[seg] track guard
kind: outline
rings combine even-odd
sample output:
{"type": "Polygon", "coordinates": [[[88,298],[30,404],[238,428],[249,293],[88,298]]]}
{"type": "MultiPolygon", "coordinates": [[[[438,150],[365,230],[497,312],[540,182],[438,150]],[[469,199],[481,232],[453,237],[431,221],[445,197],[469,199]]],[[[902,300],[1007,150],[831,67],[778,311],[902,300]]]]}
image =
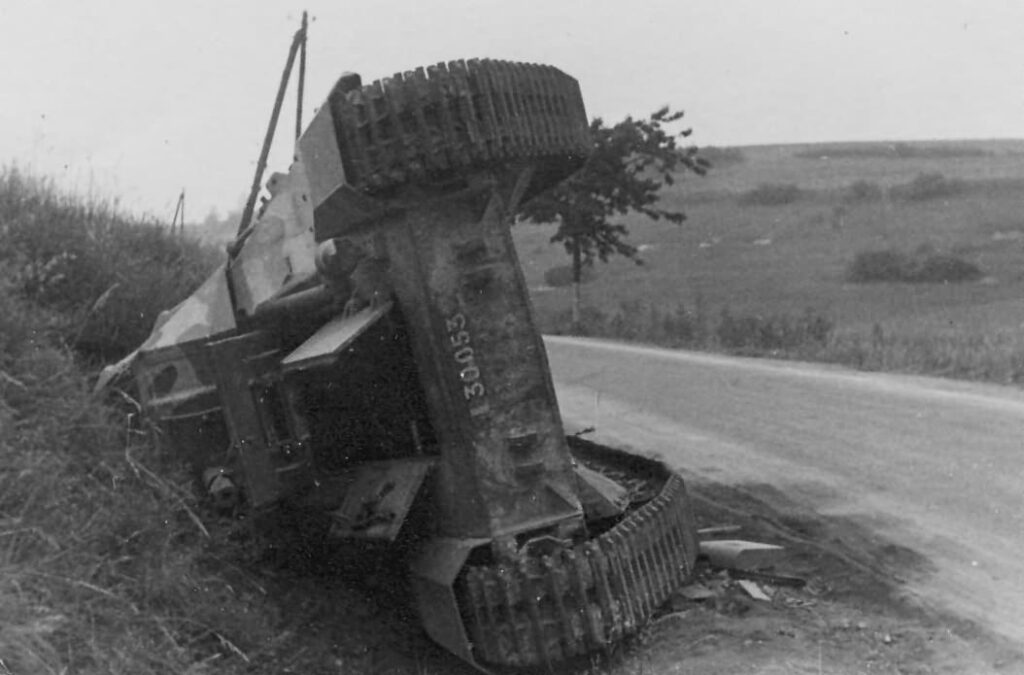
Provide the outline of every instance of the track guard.
{"type": "Polygon", "coordinates": [[[473,548],[489,543],[488,539],[435,538],[426,542],[410,566],[412,585],[422,625],[433,640],[483,672],[489,672],[475,660],[472,646],[468,638],[455,594],[454,583],[473,548]]]}

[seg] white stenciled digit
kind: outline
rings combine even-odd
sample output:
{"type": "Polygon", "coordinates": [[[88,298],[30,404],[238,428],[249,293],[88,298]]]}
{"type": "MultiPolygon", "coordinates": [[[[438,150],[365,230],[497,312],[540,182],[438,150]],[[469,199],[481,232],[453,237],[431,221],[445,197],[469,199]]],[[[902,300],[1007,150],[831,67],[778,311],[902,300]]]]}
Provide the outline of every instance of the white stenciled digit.
{"type": "MultiPolygon", "coordinates": [[[[478,399],[486,394],[486,389],[481,380],[480,368],[476,365],[474,349],[471,345],[472,339],[470,333],[466,328],[466,318],[462,313],[458,313],[445,320],[450,344],[453,349],[452,356],[459,368],[458,375],[463,384],[463,394],[466,400],[478,399]]],[[[476,403],[471,411],[472,415],[483,414],[488,409],[487,402],[476,403]]]]}
{"type": "Polygon", "coordinates": [[[466,321],[464,315],[459,312],[446,320],[446,326],[449,333],[462,330],[465,326],[466,321]]]}

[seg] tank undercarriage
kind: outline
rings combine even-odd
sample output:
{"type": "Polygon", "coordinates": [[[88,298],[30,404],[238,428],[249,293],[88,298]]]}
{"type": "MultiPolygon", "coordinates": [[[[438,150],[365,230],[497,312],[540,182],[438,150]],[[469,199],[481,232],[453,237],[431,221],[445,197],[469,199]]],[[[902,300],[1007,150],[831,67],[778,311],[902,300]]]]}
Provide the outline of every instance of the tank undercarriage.
{"type": "Polygon", "coordinates": [[[170,450],[191,459],[211,497],[263,513],[296,500],[323,510],[335,537],[392,542],[407,528],[417,528],[422,541],[409,566],[423,627],[435,641],[477,667],[547,665],[607,647],[638,630],[692,572],[698,548],[692,510],[681,477],[659,462],[595,446],[564,432],[541,336],[508,228],[519,202],[573,174],[591,152],[587,119],[576,80],[549,66],[472,59],[411,71],[364,86],[356,75],[343,75],[298,142],[294,166],[270,179],[271,199],[229,248],[229,262],[189,300],[161,317],[152,335],[134,356],[134,373],[147,411],[163,427],[170,450]]]}

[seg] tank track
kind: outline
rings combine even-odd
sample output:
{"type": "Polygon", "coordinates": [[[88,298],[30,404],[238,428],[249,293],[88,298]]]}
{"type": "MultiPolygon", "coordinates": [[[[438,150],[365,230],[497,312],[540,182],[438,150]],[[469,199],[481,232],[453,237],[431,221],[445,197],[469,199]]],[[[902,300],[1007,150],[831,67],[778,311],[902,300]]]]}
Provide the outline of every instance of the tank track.
{"type": "Polygon", "coordinates": [[[565,659],[608,648],[621,639],[637,632],[651,617],[654,611],[692,575],[698,547],[692,510],[682,479],[672,472],[658,495],[596,538],[553,555],[526,559],[514,565],[468,566],[456,587],[468,633],[480,662],[513,667],[551,665],[565,659]]]}
{"type": "Polygon", "coordinates": [[[328,100],[335,123],[347,184],[374,193],[411,182],[439,182],[482,169],[528,160],[540,167],[534,186],[541,190],[565,178],[581,166],[591,149],[587,119],[578,82],[552,66],[475,59],[449,62],[402,73],[347,91],[338,83],[328,100]]]}

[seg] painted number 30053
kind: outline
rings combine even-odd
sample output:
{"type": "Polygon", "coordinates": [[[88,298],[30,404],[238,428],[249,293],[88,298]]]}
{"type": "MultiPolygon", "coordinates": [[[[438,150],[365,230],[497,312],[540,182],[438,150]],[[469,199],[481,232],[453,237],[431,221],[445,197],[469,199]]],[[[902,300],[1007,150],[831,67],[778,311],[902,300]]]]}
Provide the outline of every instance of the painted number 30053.
{"type": "Polygon", "coordinates": [[[476,362],[470,334],[466,328],[466,319],[462,313],[458,313],[445,320],[453,356],[463,388],[464,397],[468,400],[483,396],[487,391],[481,381],[481,372],[476,362]]]}

